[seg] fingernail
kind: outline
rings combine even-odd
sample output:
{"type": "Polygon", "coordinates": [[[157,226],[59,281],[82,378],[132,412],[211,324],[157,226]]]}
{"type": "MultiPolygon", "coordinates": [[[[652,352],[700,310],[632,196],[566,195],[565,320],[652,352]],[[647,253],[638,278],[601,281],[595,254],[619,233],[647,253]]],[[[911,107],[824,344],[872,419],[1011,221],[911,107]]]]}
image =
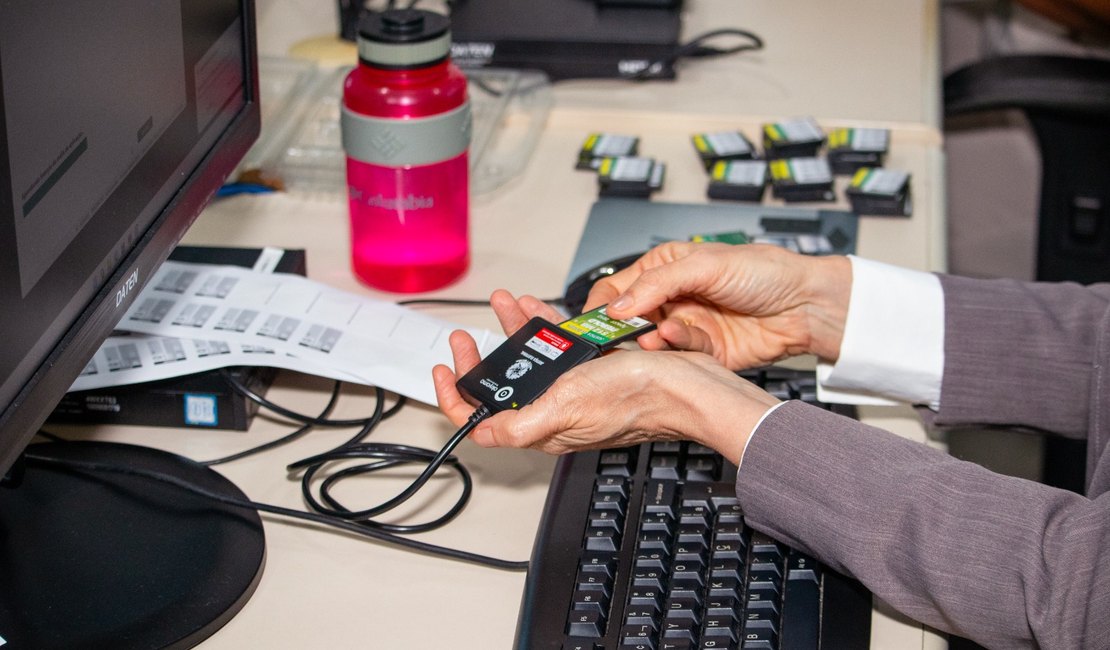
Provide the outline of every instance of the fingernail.
{"type": "Polygon", "coordinates": [[[610,304],[613,309],[622,310],[631,307],[633,300],[628,294],[622,294],[610,304]]]}

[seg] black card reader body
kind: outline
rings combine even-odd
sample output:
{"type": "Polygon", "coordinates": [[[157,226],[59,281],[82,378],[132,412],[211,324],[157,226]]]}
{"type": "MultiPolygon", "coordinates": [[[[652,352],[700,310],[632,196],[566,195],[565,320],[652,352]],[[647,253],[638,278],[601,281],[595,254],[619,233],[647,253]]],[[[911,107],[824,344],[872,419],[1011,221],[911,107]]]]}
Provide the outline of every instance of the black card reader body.
{"type": "Polygon", "coordinates": [[[460,379],[455,384],[464,398],[475,406],[485,405],[493,413],[508,409],[519,409],[537,398],[562,374],[571,368],[599,356],[604,352],[655,327],[650,321],[638,318],[619,320],[609,318],[601,307],[557,325],[538,317],[533,318],[460,379]]]}

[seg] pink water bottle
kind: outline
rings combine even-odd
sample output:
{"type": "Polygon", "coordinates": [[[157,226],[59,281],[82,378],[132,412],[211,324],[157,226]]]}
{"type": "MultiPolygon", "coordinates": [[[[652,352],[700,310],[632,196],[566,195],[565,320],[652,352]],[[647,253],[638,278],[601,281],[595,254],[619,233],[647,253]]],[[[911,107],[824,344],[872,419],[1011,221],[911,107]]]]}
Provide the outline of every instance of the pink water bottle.
{"type": "Polygon", "coordinates": [[[351,233],[352,266],[357,277],[371,287],[394,292],[421,292],[440,288],[460,278],[469,264],[468,213],[468,152],[471,120],[466,77],[449,61],[450,37],[448,18],[433,12],[409,9],[387,11],[369,15],[360,22],[358,37],[359,65],[345,79],[341,120],[342,141],[346,154],[351,233]]]}

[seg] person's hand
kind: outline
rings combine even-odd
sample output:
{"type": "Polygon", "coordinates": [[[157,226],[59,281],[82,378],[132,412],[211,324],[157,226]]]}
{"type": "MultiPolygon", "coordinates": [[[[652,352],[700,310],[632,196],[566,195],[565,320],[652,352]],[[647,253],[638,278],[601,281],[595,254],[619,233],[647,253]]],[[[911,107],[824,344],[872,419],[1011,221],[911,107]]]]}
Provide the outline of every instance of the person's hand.
{"type": "MultiPolygon", "coordinates": [[[[738,461],[750,432],[761,417],[777,400],[727,369],[707,355],[687,352],[667,352],[657,353],[617,351],[571,369],[559,378],[540,398],[518,411],[505,410],[480,423],[470,438],[482,446],[529,447],[556,454],[585,449],[625,446],[648,440],[691,439],[715,449],[734,462],[738,461]]],[[[432,371],[440,409],[458,426],[465,422],[474,409],[457,391],[454,381],[480,361],[475,342],[466,332],[456,331],[450,337],[455,370],[439,364],[432,371]]],[[[490,298],[502,326],[510,334],[536,315],[558,322],[562,318],[543,302],[527,296],[518,301],[500,290],[490,298]]]]}
{"type": "MultiPolygon", "coordinates": [[[[461,426],[475,410],[474,406],[464,400],[455,385],[457,378],[464,375],[481,361],[481,357],[474,340],[466,331],[456,330],[450,334],[449,341],[453,357],[454,372],[445,365],[436,365],[433,369],[433,380],[439,408],[456,426],[461,426]]],[[[554,323],[562,322],[565,318],[548,304],[532,296],[522,296],[518,301],[508,291],[498,290],[491,295],[490,304],[504,332],[509,336],[523,326],[533,317],[540,317],[554,323]]]]}
{"type": "Polygon", "coordinates": [[[586,304],[586,310],[608,303],[607,315],[620,319],[639,315],[657,323],[658,329],[637,339],[645,350],[675,349],[700,351],[711,355],[727,367],[736,370],[765,365],[789,356],[810,352],[829,362],[838,359],[851,290],[851,264],[845,257],[812,257],[795,254],[774,246],[749,244],[737,246],[711,243],[672,242],[653,248],[631,266],[594,284],[586,304]]]}

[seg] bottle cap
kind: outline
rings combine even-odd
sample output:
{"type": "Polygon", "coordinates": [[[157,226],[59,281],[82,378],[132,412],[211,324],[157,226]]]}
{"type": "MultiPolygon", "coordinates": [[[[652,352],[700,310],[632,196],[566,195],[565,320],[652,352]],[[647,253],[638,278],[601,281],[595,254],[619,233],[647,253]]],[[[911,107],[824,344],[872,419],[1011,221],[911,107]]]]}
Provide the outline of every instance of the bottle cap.
{"type": "Polygon", "coordinates": [[[429,11],[416,9],[403,9],[373,13],[366,16],[359,23],[357,42],[360,60],[372,66],[393,69],[400,69],[424,67],[447,59],[450,49],[450,21],[445,15],[429,11]]]}

